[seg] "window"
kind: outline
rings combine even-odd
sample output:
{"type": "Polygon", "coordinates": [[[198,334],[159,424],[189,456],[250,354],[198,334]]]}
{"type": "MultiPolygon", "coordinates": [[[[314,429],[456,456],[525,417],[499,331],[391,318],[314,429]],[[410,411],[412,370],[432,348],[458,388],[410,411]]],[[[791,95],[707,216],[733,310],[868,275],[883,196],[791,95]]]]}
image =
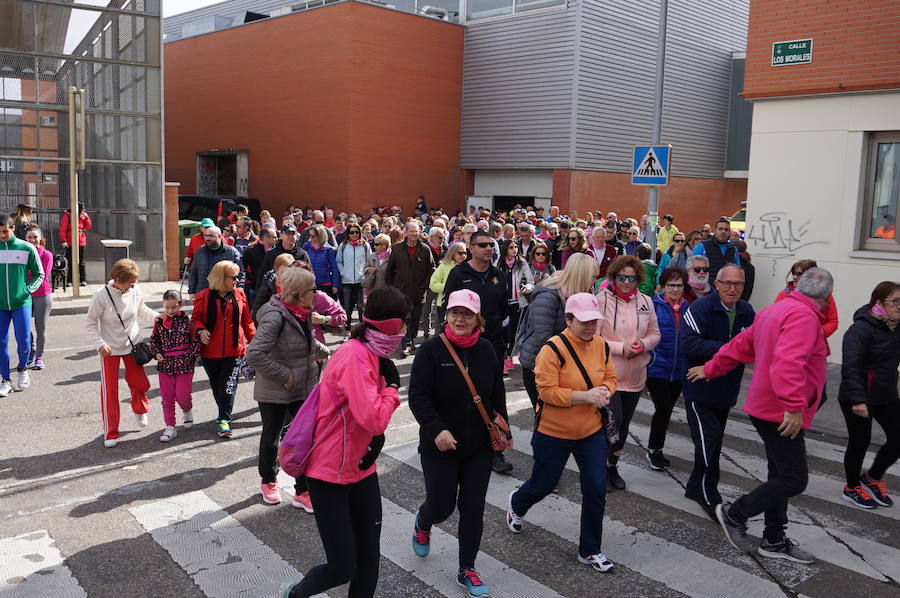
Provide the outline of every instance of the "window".
{"type": "Polygon", "coordinates": [[[895,234],[896,221],[900,204],[900,132],[871,133],[868,150],[868,160],[866,182],[866,199],[862,225],[861,244],[863,249],[900,252],[900,235],[895,234]]]}
{"type": "Polygon", "coordinates": [[[467,4],[467,20],[475,20],[505,15],[518,14],[530,11],[553,6],[566,6],[566,0],[469,0],[467,4]]]}

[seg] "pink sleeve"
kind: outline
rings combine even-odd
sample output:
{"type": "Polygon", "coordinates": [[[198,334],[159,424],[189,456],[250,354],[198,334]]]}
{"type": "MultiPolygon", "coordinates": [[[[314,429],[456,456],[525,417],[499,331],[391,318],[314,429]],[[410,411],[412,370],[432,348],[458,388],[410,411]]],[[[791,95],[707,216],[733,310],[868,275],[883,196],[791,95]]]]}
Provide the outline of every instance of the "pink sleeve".
{"type": "Polygon", "coordinates": [[[372,434],[377,435],[384,433],[394,412],[400,404],[400,400],[397,389],[393,387],[382,387],[381,378],[376,371],[372,371],[358,355],[354,354],[352,358],[347,360],[345,369],[342,373],[340,384],[348,400],[348,405],[352,416],[359,425],[372,434]]]}
{"type": "Polygon", "coordinates": [[[807,398],[810,392],[810,381],[807,375],[807,364],[816,342],[821,334],[821,326],[817,318],[799,314],[790,314],[782,323],[775,351],[777,355],[769,369],[769,376],[778,401],[782,403],[788,412],[801,412],[807,407],[807,398]]]}
{"type": "Polygon", "coordinates": [[[751,363],[754,359],[753,327],[751,326],[736,336],[718,350],[711,360],[707,361],[704,367],[704,374],[709,379],[719,377],[727,373],[742,363],[746,364],[751,363]]]}
{"type": "Polygon", "coordinates": [[[342,326],[347,322],[346,313],[342,306],[336,301],[323,292],[317,292],[315,301],[314,310],[317,313],[324,316],[332,316],[329,325],[336,326],[342,326]]]}

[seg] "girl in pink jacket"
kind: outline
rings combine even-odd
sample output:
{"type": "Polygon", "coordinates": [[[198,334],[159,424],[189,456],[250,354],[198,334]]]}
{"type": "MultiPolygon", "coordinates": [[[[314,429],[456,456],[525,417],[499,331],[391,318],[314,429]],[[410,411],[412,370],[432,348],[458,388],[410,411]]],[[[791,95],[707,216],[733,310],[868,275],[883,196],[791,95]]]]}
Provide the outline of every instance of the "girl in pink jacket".
{"type": "Polygon", "coordinates": [[[328,563],[315,567],[299,582],[285,582],[278,595],[282,598],[310,597],[350,581],[351,596],[374,597],[379,571],[381,522],[382,518],[380,490],[374,461],[384,442],[383,434],[393,413],[400,404],[398,392],[400,378],[396,367],[389,358],[398,348],[406,332],[405,321],[410,310],[409,302],[397,288],[387,287],[372,292],[366,304],[363,322],[354,328],[349,339],[333,354],[323,372],[319,388],[319,406],[313,447],[306,470],[308,489],[328,563]]]}

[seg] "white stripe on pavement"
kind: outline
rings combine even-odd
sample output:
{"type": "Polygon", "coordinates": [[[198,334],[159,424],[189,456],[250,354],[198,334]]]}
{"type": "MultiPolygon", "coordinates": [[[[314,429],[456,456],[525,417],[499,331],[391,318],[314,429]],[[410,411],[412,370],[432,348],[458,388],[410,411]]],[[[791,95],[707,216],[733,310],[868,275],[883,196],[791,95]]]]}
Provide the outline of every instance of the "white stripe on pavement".
{"type": "Polygon", "coordinates": [[[212,500],[203,491],[196,491],[145,504],[129,509],[130,513],[192,578],[201,591],[209,598],[234,598],[248,596],[274,596],[283,582],[300,580],[303,576],[212,500]]]}
{"type": "Polygon", "coordinates": [[[72,575],[54,541],[47,530],[39,530],[9,538],[0,539],[0,595],[4,598],[86,598],[87,594],[72,575]]]}
{"type": "MultiPolygon", "coordinates": [[[[778,585],[738,568],[725,564],[676,544],[636,529],[621,522],[604,517],[604,552],[611,560],[672,589],[696,598],[719,598],[723,596],[752,596],[756,598],[784,598],[784,593],[778,585]]],[[[581,506],[559,496],[551,494],[529,512],[526,518],[526,525],[535,525],[571,543],[578,543],[581,506]]],[[[487,496],[488,503],[505,511],[509,493],[519,488],[520,480],[493,473],[487,496]]],[[[387,454],[421,470],[416,442],[385,450],[387,454]]],[[[516,444],[520,443],[529,444],[526,439],[515,438],[516,444]]],[[[586,567],[584,575],[598,575],[586,567]]],[[[572,549],[571,558],[575,559],[577,550],[572,549]]]]}

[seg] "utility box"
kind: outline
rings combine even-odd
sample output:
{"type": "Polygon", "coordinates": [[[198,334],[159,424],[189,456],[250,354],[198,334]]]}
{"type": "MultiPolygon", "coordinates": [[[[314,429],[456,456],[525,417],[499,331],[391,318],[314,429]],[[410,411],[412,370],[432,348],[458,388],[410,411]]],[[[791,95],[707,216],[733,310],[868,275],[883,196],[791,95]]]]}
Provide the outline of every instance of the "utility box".
{"type": "Polygon", "coordinates": [[[248,150],[228,149],[230,150],[211,150],[196,152],[196,185],[198,195],[212,195],[234,197],[249,197],[248,186],[248,150]]]}
{"type": "Polygon", "coordinates": [[[178,220],[179,234],[179,260],[180,268],[184,268],[184,260],[188,246],[193,236],[200,232],[200,223],[193,220],[178,220]]]}
{"type": "Polygon", "coordinates": [[[129,240],[113,239],[100,240],[104,247],[105,270],[107,274],[111,271],[113,266],[118,260],[128,258],[129,256],[129,247],[133,242],[129,240]]]}

